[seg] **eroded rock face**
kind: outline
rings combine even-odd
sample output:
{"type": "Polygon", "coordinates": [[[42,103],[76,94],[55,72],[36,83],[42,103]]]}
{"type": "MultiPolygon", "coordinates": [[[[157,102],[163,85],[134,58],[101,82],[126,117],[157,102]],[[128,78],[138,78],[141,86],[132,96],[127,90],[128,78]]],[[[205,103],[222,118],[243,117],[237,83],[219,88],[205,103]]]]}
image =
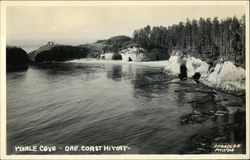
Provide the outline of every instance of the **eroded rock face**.
{"type": "MultiPolygon", "coordinates": [[[[187,76],[188,78],[192,78],[196,81],[198,80],[202,83],[208,86],[213,87],[227,91],[241,91],[245,90],[245,69],[235,66],[232,62],[228,61],[218,63],[211,67],[210,65],[206,63],[206,62],[194,57],[188,56],[184,57],[186,58],[182,58],[186,60],[187,76]]],[[[166,63],[165,73],[172,74],[178,76],[179,73],[181,73],[181,68],[180,70],[181,62],[181,54],[173,54],[166,63]]]]}
{"type": "Polygon", "coordinates": [[[157,51],[155,50],[149,51],[142,48],[134,47],[130,48],[127,48],[120,51],[116,53],[112,52],[109,52],[103,53],[100,55],[100,59],[107,60],[121,60],[125,62],[142,62],[151,61],[166,60],[168,57],[167,53],[166,53],[163,51],[157,51]]]}
{"type": "Polygon", "coordinates": [[[227,90],[235,90],[239,89],[244,90],[245,88],[245,81],[246,77],[245,69],[235,66],[232,62],[228,61],[225,61],[227,62],[216,64],[216,65],[212,72],[209,74],[207,79],[210,83],[215,84],[215,87],[221,88],[227,90]]]}
{"type": "Polygon", "coordinates": [[[21,48],[17,47],[13,47],[7,46],[6,49],[6,67],[7,71],[20,71],[28,69],[29,63],[28,57],[26,52],[21,48]]]}
{"type": "Polygon", "coordinates": [[[55,61],[64,61],[69,60],[82,58],[86,58],[89,52],[89,49],[83,47],[79,47],[64,45],[54,45],[50,46],[44,46],[30,53],[29,54],[28,56],[30,61],[34,63],[48,62],[55,61]]]}

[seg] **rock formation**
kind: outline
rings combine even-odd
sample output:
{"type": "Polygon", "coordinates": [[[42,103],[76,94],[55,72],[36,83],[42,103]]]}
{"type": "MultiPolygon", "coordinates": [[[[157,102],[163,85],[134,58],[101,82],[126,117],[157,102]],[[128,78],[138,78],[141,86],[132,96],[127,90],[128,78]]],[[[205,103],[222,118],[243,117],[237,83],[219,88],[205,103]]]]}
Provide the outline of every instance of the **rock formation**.
{"type": "MultiPolygon", "coordinates": [[[[188,56],[184,58],[186,61],[187,73],[187,77],[189,78],[193,78],[194,80],[199,79],[199,81],[208,86],[218,88],[225,90],[232,91],[238,90],[240,91],[245,90],[245,69],[236,66],[231,62],[230,61],[220,62],[211,67],[210,65],[205,62],[197,58],[189,56],[188,56]]],[[[181,58],[181,54],[177,52],[172,54],[172,55],[166,63],[165,72],[178,76],[180,72],[180,68],[181,64],[180,60],[181,58]]]]}
{"type": "Polygon", "coordinates": [[[89,48],[71,46],[67,45],[45,45],[47,46],[43,46],[36,50],[28,54],[29,60],[33,63],[37,63],[55,61],[64,61],[73,59],[86,58],[89,52],[89,48]]]}
{"type": "Polygon", "coordinates": [[[139,62],[152,61],[165,60],[168,58],[168,54],[163,51],[153,50],[149,51],[142,48],[137,47],[133,47],[131,48],[127,48],[115,53],[116,52],[109,52],[100,54],[100,59],[109,60],[121,60],[125,62],[139,62]],[[118,56],[121,57],[117,59],[114,57],[118,56]]]}
{"type": "Polygon", "coordinates": [[[21,48],[17,47],[13,47],[7,46],[6,49],[6,67],[7,71],[19,71],[28,69],[29,63],[28,57],[26,52],[21,48]]]}

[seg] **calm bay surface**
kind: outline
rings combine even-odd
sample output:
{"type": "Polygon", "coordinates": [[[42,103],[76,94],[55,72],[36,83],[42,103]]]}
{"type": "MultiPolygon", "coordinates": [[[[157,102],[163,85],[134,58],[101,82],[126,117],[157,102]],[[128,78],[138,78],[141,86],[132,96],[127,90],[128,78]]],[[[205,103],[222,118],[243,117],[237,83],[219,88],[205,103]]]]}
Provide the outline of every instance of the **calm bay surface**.
{"type": "MultiPolygon", "coordinates": [[[[100,146],[105,145],[114,146],[125,145],[131,148],[125,152],[105,151],[89,152],[77,151],[65,152],[64,149],[53,152],[38,153],[41,154],[171,154],[196,153],[189,144],[191,137],[198,134],[206,131],[212,128],[224,128],[228,124],[241,123],[242,120],[235,118],[235,114],[239,111],[245,114],[245,101],[243,97],[238,97],[217,91],[209,92],[204,92],[194,91],[198,87],[201,91],[208,90],[208,88],[191,80],[181,82],[175,77],[162,73],[162,68],[137,65],[132,63],[104,63],[83,61],[77,62],[59,62],[42,64],[38,66],[30,66],[27,71],[7,73],[7,144],[8,154],[37,154],[37,152],[15,152],[14,147],[18,145],[24,146],[37,145],[42,145],[51,146],[55,145],[64,147],[69,145],[88,146],[100,146]],[[215,116],[198,123],[181,123],[182,117],[194,112],[202,113],[221,110],[227,111],[226,115],[215,116]]],[[[237,133],[246,131],[237,128],[228,130],[229,139],[228,143],[243,143],[244,139],[237,139],[237,133]]]]}

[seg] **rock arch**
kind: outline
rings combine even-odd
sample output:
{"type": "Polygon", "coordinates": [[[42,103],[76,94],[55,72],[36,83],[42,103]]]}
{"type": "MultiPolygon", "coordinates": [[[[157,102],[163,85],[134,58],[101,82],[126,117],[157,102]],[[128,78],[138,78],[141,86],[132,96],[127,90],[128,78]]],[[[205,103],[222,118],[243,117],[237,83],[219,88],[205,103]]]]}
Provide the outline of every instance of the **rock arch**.
{"type": "Polygon", "coordinates": [[[133,62],[133,59],[130,57],[128,57],[128,62],[133,62]]]}
{"type": "Polygon", "coordinates": [[[159,61],[160,59],[159,55],[156,55],[156,61],[159,61]]]}
{"type": "Polygon", "coordinates": [[[115,54],[112,56],[112,60],[122,60],[122,55],[120,54],[115,54]]]}
{"type": "Polygon", "coordinates": [[[103,55],[99,58],[101,59],[105,59],[105,56],[103,55]]]}

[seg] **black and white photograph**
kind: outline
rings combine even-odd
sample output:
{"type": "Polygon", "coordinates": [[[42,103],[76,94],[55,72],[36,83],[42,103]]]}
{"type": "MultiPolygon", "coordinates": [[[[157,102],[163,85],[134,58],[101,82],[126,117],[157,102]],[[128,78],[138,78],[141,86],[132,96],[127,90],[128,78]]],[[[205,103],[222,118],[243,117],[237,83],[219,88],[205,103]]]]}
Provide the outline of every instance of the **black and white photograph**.
{"type": "Polygon", "coordinates": [[[176,155],[177,159],[183,156],[199,156],[204,159],[206,155],[222,158],[233,156],[237,159],[249,159],[249,46],[249,1],[196,1],[192,2],[182,1],[81,1],[39,1],[1,1],[1,141],[1,155],[5,158],[24,156],[40,156],[41,160],[44,155],[59,156],[94,156],[128,156],[127,160],[134,156],[154,156],[158,158],[176,155]]]}

